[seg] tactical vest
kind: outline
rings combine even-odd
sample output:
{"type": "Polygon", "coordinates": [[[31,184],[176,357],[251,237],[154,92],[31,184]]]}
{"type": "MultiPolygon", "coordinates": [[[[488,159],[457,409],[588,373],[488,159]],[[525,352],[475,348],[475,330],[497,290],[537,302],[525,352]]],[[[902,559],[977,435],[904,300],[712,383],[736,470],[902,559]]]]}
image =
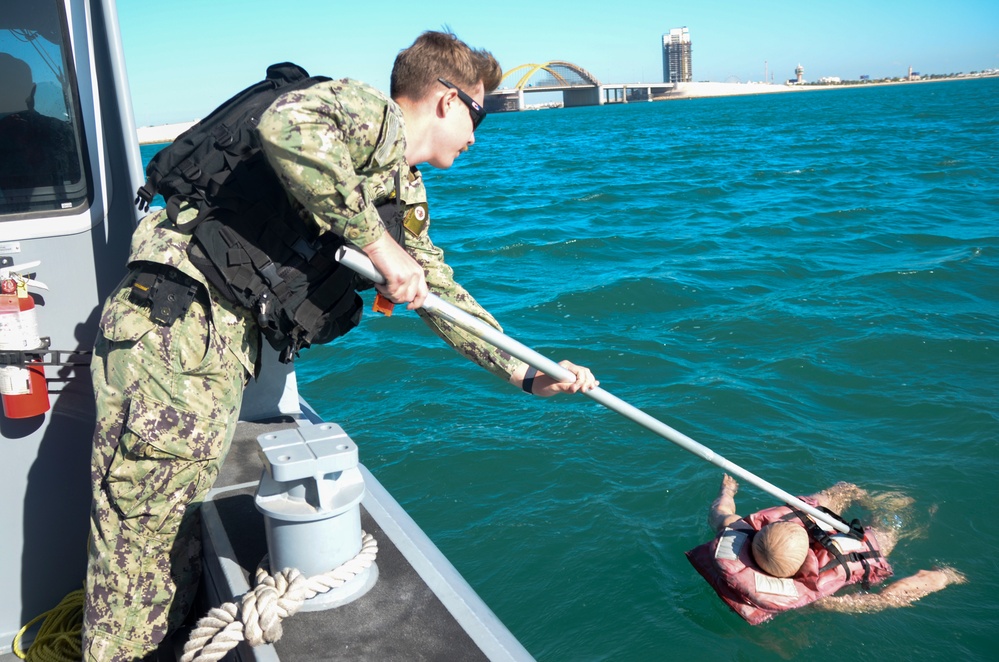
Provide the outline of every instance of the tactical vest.
{"type": "MultiPolygon", "coordinates": [[[[267,200],[284,203],[250,214],[238,214],[220,210],[196,225],[188,251],[191,261],[227,299],[254,312],[262,334],[279,353],[281,362],[290,363],[301,349],[328,342],[347,333],[359,323],[363,303],[357,291],[370,288],[374,284],[335,260],[335,253],[346,241],[331,231],[319,234],[307,211],[292,203],[274,176],[275,195],[264,196],[267,200]]],[[[400,244],[404,245],[403,224],[406,208],[399,198],[399,185],[394,199],[377,208],[388,233],[400,244]]]]}
{"type": "MultiPolygon", "coordinates": [[[[260,117],[279,95],[330,79],[311,76],[296,64],[284,62],[267,68],[266,78],[235,95],[161,151],[148,163],[146,183],[137,191],[137,205],[146,209],[157,193],[164,195],[168,215],[181,231],[192,235],[188,250],[190,260],[227,299],[254,312],[264,338],[279,351],[281,362],[290,362],[304,347],[329,341],[350,331],[360,320],[362,302],[356,291],[374,285],[335,261],[335,252],[345,241],[331,232],[320,235],[308,212],[290,199],[262,152],[256,129],[260,117]],[[195,219],[182,221],[182,209],[197,209],[195,219]]],[[[396,170],[394,200],[378,209],[389,234],[402,245],[404,208],[401,201],[400,172],[396,170]]]]}

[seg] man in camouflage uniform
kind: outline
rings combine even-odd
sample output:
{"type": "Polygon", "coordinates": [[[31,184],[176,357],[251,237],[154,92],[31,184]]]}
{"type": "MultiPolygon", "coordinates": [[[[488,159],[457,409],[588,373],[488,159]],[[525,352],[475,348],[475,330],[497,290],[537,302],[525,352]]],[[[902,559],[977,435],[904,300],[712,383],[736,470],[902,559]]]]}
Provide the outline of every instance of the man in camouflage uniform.
{"type": "MultiPolygon", "coordinates": [[[[87,660],[132,660],[150,653],[189,611],[200,573],[197,509],[215,480],[233,435],[244,386],[256,366],[261,335],[251,312],[226,300],[188,259],[189,235],[181,233],[162,210],[146,217],[135,231],[130,258],[131,272],[104,306],[92,369],[98,406],[92,472],[94,497],[84,625],[84,655],[87,660]],[[197,293],[186,310],[168,325],[152,321],[149,308],[135,302],[136,283],[143,272],[155,272],[160,278],[197,293]]],[[[387,280],[378,290],[397,304],[406,302],[447,342],[465,356],[514,385],[542,397],[588,389],[598,385],[589,370],[565,361],[561,364],[576,375],[575,382],[560,383],[443,320],[418,310],[430,290],[499,329],[499,325],[453,278],[453,274],[428,236],[430,221],[422,179],[412,165],[425,162],[445,169],[473,143],[484,93],[498,86],[502,72],[490,53],[472,49],[449,33],[427,32],[399,55],[393,68],[391,100],[365,84],[350,80],[328,81],[280,96],[262,117],[258,129],[267,159],[292,197],[308,212],[320,231],[336,233],[364,251],[387,280]],[[389,236],[375,207],[395,194],[407,205],[403,247],[389,236]]]]}

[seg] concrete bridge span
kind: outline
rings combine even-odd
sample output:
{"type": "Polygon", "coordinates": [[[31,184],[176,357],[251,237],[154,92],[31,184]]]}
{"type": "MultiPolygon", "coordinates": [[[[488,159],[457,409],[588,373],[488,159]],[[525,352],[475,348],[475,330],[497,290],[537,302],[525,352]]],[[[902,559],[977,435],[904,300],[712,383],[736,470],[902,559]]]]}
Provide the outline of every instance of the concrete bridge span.
{"type": "Polygon", "coordinates": [[[624,103],[632,101],[650,101],[668,94],[675,86],[670,83],[632,83],[604,84],[582,67],[565,61],[554,60],[540,64],[524,64],[507,71],[504,75],[499,89],[486,96],[485,105],[488,112],[516,111],[526,108],[525,95],[530,94],[561,92],[564,107],[572,107],[624,103]]]}

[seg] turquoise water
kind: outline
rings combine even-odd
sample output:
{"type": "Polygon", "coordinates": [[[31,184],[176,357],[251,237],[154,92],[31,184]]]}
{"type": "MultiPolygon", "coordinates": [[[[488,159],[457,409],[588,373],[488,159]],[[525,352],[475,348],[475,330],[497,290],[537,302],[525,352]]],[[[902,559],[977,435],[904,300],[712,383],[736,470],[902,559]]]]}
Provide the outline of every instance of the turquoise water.
{"type": "MultiPolygon", "coordinates": [[[[992,521],[999,458],[996,395],[999,384],[999,78],[862,89],[622,105],[489,116],[472,148],[448,173],[426,169],[435,238],[465,286],[499,318],[508,334],[548,356],[589,365],[608,390],[785,490],[805,495],[844,479],[874,490],[902,490],[916,501],[891,519],[910,535],[891,554],[898,577],[945,563],[969,578],[907,608],[862,616],[798,611],[753,628],[730,612],[684,558],[684,552],[709,538],[706,509],[716,494],[722,471],[582,396],[543,401],[518,392],[450,352],[412,313],[366,317],[360,329],[332,345],[308,350],[298,369],[302,392],[326,419],[340,423],[360,445],[361,457],[538,660],[795,659],[829,653],[879,660],[994,660],[999,620],[998,532],[992,521]]],[[[743,514],[771,505],[773,498],[745,484],[736,501],[743,514]]]]}

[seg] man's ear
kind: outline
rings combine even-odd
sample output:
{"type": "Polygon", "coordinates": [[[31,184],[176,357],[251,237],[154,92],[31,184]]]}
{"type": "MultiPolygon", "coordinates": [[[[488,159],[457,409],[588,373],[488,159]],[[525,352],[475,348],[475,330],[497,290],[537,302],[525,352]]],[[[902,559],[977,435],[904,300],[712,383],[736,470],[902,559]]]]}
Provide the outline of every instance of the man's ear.
{"type": "Polygon", "coordinates": [[[445,89],[444,93],[439,97],[436,106],[437,114],[439,118],[443,119],[447,114],[457,95],[455,91],[450,89],[445,89]]]}

